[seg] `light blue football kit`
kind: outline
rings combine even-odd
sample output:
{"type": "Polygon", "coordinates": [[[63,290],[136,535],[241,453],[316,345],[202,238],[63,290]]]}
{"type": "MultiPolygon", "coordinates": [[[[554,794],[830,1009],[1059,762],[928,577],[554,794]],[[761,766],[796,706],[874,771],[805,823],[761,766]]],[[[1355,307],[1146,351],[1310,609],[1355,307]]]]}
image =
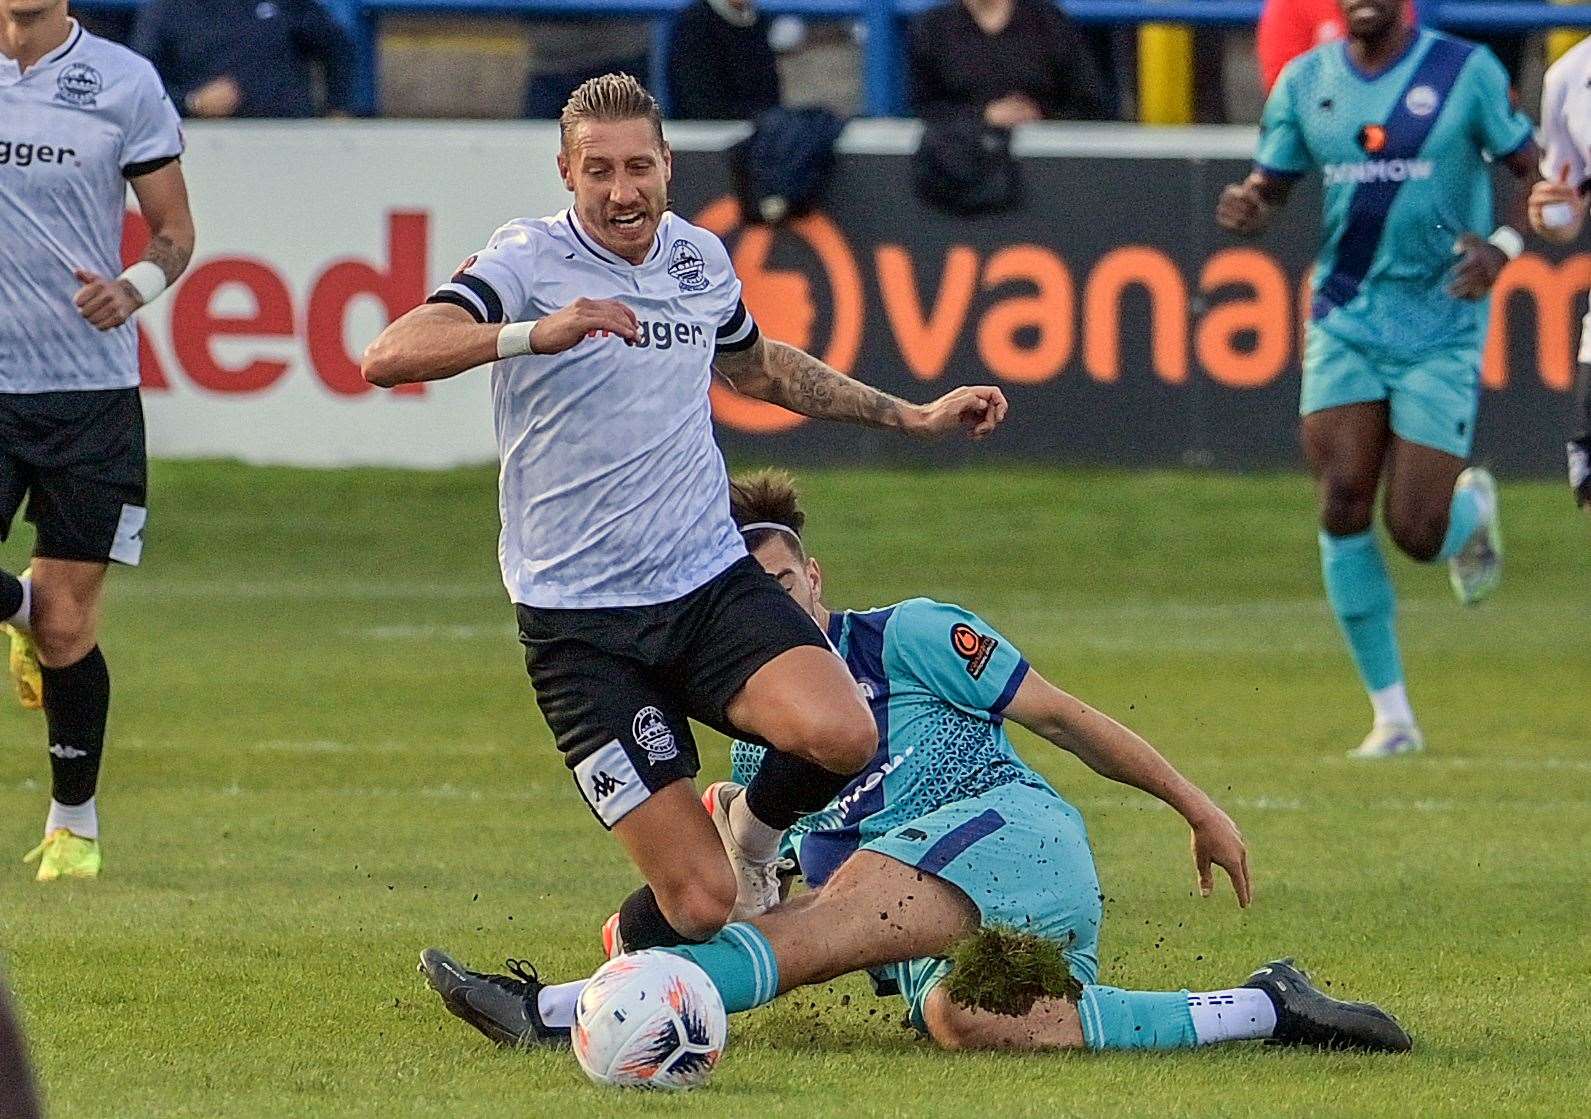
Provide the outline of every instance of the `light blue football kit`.
{"type": "Polygon", "coordinates": [[[1272,177],[1296,177],[1318,168],[1324,181],[1323,238],[1315,269],[1312,313],[1305,353],[1301,414],[1361,401],[1388,400],[1393,432],[1405,439],[1465,458],[1472,443],[1488,300],[1458,300],[1447,293],[1459,237],[1466,232],[1488,237],[1493,230],[1490,160],[1500,159],[1531,141],[1532,125],[1510,102],[1507,74],[1487,48],[1421,29],[1400,59],[1374,78],[1357,69],[1343,40],[1317,47],[1288,64],[1266,104],[1256,164],[1272,177]]]}
{"type": "MultiPolygon", "coordinates": [[[[817,890],[857,850],[880,853],[957,886],[978,907],[983,923],[1023,929],[1060,943],[1073,977],[1085,986],[1078,1008],[1086,1043],[1093,1048],[1181,1048],[1197,1043],[1187,992],[1134,992],[1096,985],[1102,898],[1082,818],[1043,778],[1016,755],[1003,728],[1002,714],[1030,669],[1016,647],[976,616],[955,606],[918,598],[879,610],[831,613],[828,634],[862,688],[878,725],[880,744],[874,759],[827,808],[800,821],[787,835],[787,852],[797,858],[808,885],[817,890]]],[[[770,1001],[778,991],[778,965],[765,937],[750,924],[731,924],[705,944],[669,949],[696,961],[711,976],[732,1013],[770,1001]]],[[[949,960],[924,957],[873,971],[879,993],[899,993],[907,1000],[911,1022],[921,1031],[925,998],[950,972],[949,960]]],[[[734,779],[745,784],[761,761],[762,747],[736,742],[734,779]]]]}
{"type": "MultiPolygon", "coordinates": [[[[1467,232],[1486,237],[1493,231],[1490,160],[1500,159],[1530,142],[1533,126],[1511,103],[1506,72],[1486,48],[1420,29],[1399,59],[1374,78],[1357,69],[1345,40],[1317,47],[1288,64],[1266,104],[1256,165],[1269,176],[1288,178],[1319,168],[1323,179],[1323,240],[1315,264],[1312,312],[1305,345],[1300,411],[1303,415],[1353,403],[1387,400],[1391,430],[1400,438],[1465,459],[1472,448],[1489,299],[1459,300],[1448,294],[1458,239],[1467,232]]],[[[1318,535],[1326,593],[1367,690],[1374,695],[1403,684],[1403,668],[1395,630],[1395,596],[1374,529],[1346,536],[1318,535]]],[[[1473,491],[1457,492],[1438,559],[1449,559],[1463,547],[1483,515],[1473,491]]]]}

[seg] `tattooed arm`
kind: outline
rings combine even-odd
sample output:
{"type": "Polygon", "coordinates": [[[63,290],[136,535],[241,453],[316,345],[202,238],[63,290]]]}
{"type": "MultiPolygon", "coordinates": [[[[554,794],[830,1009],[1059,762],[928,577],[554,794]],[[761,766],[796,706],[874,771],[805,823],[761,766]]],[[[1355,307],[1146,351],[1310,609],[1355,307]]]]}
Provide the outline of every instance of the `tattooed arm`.
{"type": "MultiPolygon", "coordinates": [[[[174,161],[131,179],[131,185],[152,235],[141,259],[158,267],[168,288],[184,272],[191,257],[195,242],[195,232],[180,162],[174,161]]],[[[100,331],[112,329],[125,323],[146,301],[138,288],[125,278],[107,279],[86,268],[77,270],[75,274],[82,286],[74,300],[82,316],[100,331]]]]}
{"type": "Polygon", "coordinates": [[[751,347],[739,352],[719,352],[714,366],[739,392],[810,417],[839,420],[877,428],[891,428],[922,436],[936,436],[963,426],[974,439],[990,434],[1006,416],[1007,404],[999,388],[963,386],[926,405],[911,404],[842,374],[796,347],[760,337],[751,347]]]}

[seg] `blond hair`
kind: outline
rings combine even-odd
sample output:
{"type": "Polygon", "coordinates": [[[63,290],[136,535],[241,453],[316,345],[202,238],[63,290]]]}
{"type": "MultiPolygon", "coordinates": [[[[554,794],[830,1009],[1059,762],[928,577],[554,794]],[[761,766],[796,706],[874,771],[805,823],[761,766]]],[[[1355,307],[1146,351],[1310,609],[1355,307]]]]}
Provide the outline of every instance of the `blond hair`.
{"type": "Polygon", "coordinates": [[[662,113],[658,102],[633,75],[622,73],[609,73],[586,81],[576,88],[562,110],[559,121],[561,143],[566,149],[577,125],[590,121],[621,121],[644,118],[650,122],[659,147],[663,147],[662,113]]]}

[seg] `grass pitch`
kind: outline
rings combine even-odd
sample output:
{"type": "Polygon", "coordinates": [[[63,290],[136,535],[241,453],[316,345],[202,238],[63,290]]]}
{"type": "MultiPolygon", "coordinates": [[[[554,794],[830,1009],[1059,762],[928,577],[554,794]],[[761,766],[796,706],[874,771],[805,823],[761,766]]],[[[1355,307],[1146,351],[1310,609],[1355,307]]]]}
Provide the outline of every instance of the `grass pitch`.
{"type": "MultiPolygon", "coordinates": [[[[207,464],[157,466],[146,568],[115,572],[104,640],[116,688],[101,804],[107,871],[98,883],[35,886],[21,864],[0,872],[0,939],[53,1115],[100,1116],[948,1116],[1582,1114],[1591,983],[1591,533],[1558,484],[1505,485],[1509,573],[1497,599],[1469,613],[1453,604],[1442,572],[1395,560],[1412,694],[1431,748],[1419,759],[1364,766],[1342,757],[1367,727],[1368,711],[1320,594],[1308,486],[1301,478],[1009,471],[934,475],[851,471],[806,475],[812,547],[825,564],[830,602],[858,607],[922,593],[966,603],[1004,630],[1049,677],[1133,724],[1220,799],[1246,828],[1258,888],[1253,910],[1196,896],[1184,829],[1172,813],[1019,733],[1020,746],[1088,818],[1107,899],[1101,979],[1137,988],[1228,986],[1268,957],[1293,952],[1335,991],[1392,1007],[1417,1036],[1417,1052],[1401,1060],[1235,1048],[1173,1055],[943,1056],[899,1026],[901,1007],[850,979],[733,1020],[727,1057],[708,1090],[663,1100],[590,1088],[567,1053],[502,1054],[443,1012],[412,971],[418,949],[435,942],[477,966],[528,955],[554,980],[587,973],[599,960],[598,926],[635,880],[580,802],[535,711],[494,564],[495,500],[491,471],[314,473],[207,464]]],[[[36,841],[48,791],[41,719],[0,701],[0,851],[18,856],[36,841]]],[[[728,769],[721,742],[702,735],[708,776],[728,769]]],[[[15,571],[30,535],[23,529],[0,556],[15,571]]]]}

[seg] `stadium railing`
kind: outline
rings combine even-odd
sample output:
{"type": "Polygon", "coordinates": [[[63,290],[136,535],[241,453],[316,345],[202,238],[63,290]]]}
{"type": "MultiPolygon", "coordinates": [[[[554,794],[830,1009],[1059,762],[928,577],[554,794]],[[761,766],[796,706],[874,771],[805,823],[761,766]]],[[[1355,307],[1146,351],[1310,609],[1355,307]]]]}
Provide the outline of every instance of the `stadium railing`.
{"type": "MultiPolygon", "coordinates": [[[[561,20],[624,18],[651,20],[654,30],[650,83],[660,93],[666,90],[662,44],[669,18],[690,0],[321,0],[352,30],[359,55],[358,89],[361,112],[374,112],[379,100],[376,54],[380,19],[390,15],[486,15],[561,20]]],[[[901,116],[905,106],[902,57],[904,26],[910,17],[937,4],[941,0],[757,0],[760,8],[773,15],[794,15],[816,20],[855,20],[865,27],[862,55],[863,115],[901,116]]],[[[1565,5],[1536,0],[1416,0],[1424,24],[1454,31],[1526,31],[1591,27],[1591,5],[1565,5]]],[[[1071,19],[1082,24],[1140,25],[1145,23],[1251,27],[1257,22],[1261,0],[1065,0],[1061,5],[1071,19]]],[[[144,0],[73,0],[73,7],[91,11],[125,11],[139,7],[144,0]]]]}

